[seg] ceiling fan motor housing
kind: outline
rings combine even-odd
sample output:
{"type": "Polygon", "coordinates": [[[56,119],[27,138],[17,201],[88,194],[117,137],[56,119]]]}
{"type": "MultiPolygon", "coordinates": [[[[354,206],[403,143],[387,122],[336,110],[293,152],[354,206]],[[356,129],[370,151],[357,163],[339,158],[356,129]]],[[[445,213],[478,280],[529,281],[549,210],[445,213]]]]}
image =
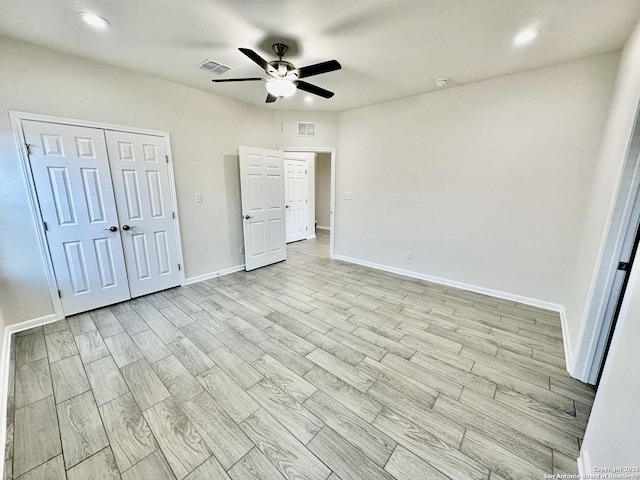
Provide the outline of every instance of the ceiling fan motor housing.
{"type": "MultiPolygon", "coordinates": [[[[287,61],[279,60],[275,60],[267,63],[273,67],[277,70],[277,76],[267,70],[267,74],[268,74],[274,77],[278,76],[283,77],[288,76],[287,74],[296,70],[295,66],[291,63],[287,61]]],[[[297,79],[297,74],[296,77],[297,79]]]]}

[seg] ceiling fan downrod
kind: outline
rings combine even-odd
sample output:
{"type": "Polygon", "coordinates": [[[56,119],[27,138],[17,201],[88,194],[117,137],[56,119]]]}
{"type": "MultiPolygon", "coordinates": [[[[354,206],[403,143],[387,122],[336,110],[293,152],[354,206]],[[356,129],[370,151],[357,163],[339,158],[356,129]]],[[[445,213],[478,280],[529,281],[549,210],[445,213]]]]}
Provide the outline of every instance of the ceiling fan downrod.
{"type": "Polygon", "coordinates": [[[272,45],[272,48],[274,52],[279,58],[280,62],[281,61],[283,56],[285,55],[288,50],[288,46],[284,44],[280,43],[276,43],[272,45]]]}

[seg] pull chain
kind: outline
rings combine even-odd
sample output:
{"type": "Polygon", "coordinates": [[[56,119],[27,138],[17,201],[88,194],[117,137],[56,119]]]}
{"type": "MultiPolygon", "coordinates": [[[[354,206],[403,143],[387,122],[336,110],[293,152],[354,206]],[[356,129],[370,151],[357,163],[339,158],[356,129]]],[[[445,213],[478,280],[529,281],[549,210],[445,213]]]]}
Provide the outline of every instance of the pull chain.
{"type": "Polygon", "coordinates": [[[283,131],[283,97],[280,97],[280,104],[281,122],[281,134],[283,131]]]}

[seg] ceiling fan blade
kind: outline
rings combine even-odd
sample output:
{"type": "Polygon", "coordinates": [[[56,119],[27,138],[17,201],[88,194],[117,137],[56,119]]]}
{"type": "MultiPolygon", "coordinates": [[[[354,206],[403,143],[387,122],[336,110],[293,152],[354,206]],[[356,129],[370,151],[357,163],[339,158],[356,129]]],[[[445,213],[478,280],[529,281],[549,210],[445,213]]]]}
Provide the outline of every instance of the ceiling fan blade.
{"type": "Polygon", "coordinates": [[[264,70],[268,73],[277,73],[277,70],[258,54],[254,51],[250,49],[244,48],[239,48],[240,51],[257,64],[264,70]]]}
{"type": "Polygon", "coordinates": [[[235,82],[256,81],[260,81],[264,79],[257,77],[253,77],[251,78],[245,78],[225,79],[212,79],[212,82],[220,83],[225,82],[235,82]]]}
{"type": "Polygon", "coordinates": [[[276,101],[277,99],[277,97],[269,93],[266,99],[265,103],[272,103],[276,101]]]}
{"type": "Polygon", "coordinates": [[[304,81],[297,81],[293,83],[298,87],[298,89],[320,96],[324,98],[330,98],[334,96],[334,92],[332,92],[317,86],[304,81]]]}
{"type": "Polygon", "coordinates": [[[328,61],[300,68],[298,70],[298,78],[303,78],[338,70],[342,68],[339,62],[335,60],[328,61]]]}

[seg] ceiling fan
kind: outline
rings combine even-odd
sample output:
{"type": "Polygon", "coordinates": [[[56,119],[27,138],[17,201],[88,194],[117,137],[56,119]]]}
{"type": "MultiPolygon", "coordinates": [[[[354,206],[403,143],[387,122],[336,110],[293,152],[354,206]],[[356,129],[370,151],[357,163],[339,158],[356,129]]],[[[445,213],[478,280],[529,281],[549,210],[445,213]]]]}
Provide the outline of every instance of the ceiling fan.
{"type": "Polygon", "coordinates": [[[267,75],[267,78],[254,77],[248,78],[224,79],[215,79],[211,81],[219,83],[225,82],[266,81],[266,88],[268,92],[266,103],[275,102],[278,98],[287,97],[293,95],[297,89],[326,98],[331,98],[334,93],[300,79],[341,69],[340,62],[332,60],[304,67],[297,68],[291,63],[282,59],[288,49],[287,45],[280,43],[274,43],[271,48],[279,58],[269,63],[253,50],[245,48],[239,48],[239,50],[263,69],[267,75]]]}

